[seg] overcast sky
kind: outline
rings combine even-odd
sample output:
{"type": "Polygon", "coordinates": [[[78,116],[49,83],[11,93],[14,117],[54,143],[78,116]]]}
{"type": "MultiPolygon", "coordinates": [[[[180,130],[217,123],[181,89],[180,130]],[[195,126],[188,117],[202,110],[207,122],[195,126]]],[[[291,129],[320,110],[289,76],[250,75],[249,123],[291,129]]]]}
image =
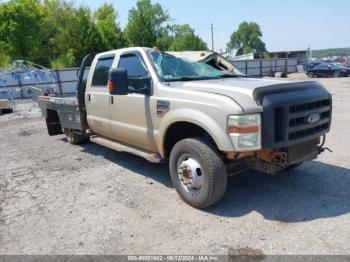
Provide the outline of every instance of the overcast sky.
{"type": "MultiPolygon", "coordinates": [[[[339,47],[350,47],[350,0],[287,0],[283,1],[261,0],[152,0],[153,3],[158,2],[167,10],[172,19],[177,23],[188,23],[195,29],[197,34],[207,42],[209,47],[211,46],[210,27],[210,23],[214,23],[215,49],[225,48],[231,34],[235,30],[242,21],[253,21],[258,23],[261,27],[263,34],[263,40],[266,44],[269,51],[290,50],[306,49],[310,45],[313,49],[317,49],[339,47]]],[[[87,5],[94,9],[98,8],[103,2],[112,3],[119,13],[118,20],[123,29],[127,23],[128,15],[128,10],[135,5],[136,0],[77,0],[77,3],[87,5]]]]}

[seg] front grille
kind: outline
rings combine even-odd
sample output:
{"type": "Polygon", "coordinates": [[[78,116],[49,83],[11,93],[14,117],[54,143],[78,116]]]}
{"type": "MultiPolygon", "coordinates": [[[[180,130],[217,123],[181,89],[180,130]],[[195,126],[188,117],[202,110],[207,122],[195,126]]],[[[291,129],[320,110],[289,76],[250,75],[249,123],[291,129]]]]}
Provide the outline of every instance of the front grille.
{"type": "MultiPolygon", "coordinates": [[[[301,116],[303,117],[298,117],[290,119],[290,124],[289,122],[290,127],[295,127],[303,125],[308,124],[308,116],[301,116]]],[[[322,120],[330,117],[330,112],[328,109],[327,111],[320,113],[320,120],[322,120]]]]}
{"type": "Polygon", "coordinates": [[[281,148],[309,141],[315,139],[329,131],[331,123],[332,99],[328,91],[316,82],[297,82],[278,85],[273,88],[259,88],[255,91],[258,102],[263,106],[262,125],[262,144],[263,148],[281,148]]]}
{"type": "Polygon", "coordinates": [[[294,140],[306,137],[324,131],[328,129],[329,125],[330,124],[326,123],[312,128],[305,129],[298,131],[289,133],[289,140],[294,140]]]}
{"type": "Polygon", "coordinates": [[[328,99],[324,99],[326,100],[322,100],[309,103],[305,103],[291,106],[290,107],[289,109],[290,113],[295,113],[299,112],[308,111],[321,108],[326,107],[330,105],[330,100],[328,99]]]}
{"type": "Polygon", "coordinates": [[[289,103],[272,104],[270,107],[264,108],[263,123],[263,146],[269,148],[284,147],[314,139],[324,134],[329,131],[331,122],[331,98],[327,99],[322,99],[314,101],[308,101],[303,103],[290,101],[289,103]],[[318,120],[310,123],[310,116],[316,115],[318,120]]]}
{"type": "Polygon", "coordinates": [[[289,141],[301,139],[307,137],[312,136],[328,130],[330,126],[330,115],[331,111],[330,103],[331,103],[330,99],[326,99],[322,100],[316,101],[294,105],[289,106],[289,113],[288,117],[289,121],[288,136],[289,141]],[[308,119],[310,115],[315,113],[319,114],[319,120],[315,123],[309,123],[308,119]]]}
{"type": "Polygon", "coordinates": [[[330,125],[331,107],[331,100],[329,99],[322,100],[281,106],[274,108],[274,144],[290,144],[296,141],[318,135],[329,130],[330,125]],[[308,119],[310,115],[315,113],[319,114],[319,120],[315,123],[309,123],[308,119]]]}

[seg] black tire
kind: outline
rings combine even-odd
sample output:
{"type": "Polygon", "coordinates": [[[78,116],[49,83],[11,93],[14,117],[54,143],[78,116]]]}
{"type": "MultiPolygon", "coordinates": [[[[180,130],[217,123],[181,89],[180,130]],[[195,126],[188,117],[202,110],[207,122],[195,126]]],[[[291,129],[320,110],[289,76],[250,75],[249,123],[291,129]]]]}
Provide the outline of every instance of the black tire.
{"type": "Polygon", "coordinates": [[[309,78],[313,78],[314,77],[314,73],[312,72],[308,72],[307,75],[309,78]]]}
{"type": "Polygon", "coordinates": [[[183,200],[185,202],[191,206],[200,209],[213,205],[223,197],[225,193],[227,185],[227,176],[225,167],[221,157],[217,149],[209,142],[202,138],[187,138],[176,143],[171,152],[169,162],[170,173],[172,182],[176,190],[183,200]],[[179,162],[184,155],[189,155],[199,163],[201,168],[201,173],[200,173],[202,184],[200,188],[195,193],[187,191],[180,180],[178,172],[179,162]]]}
{"type": "Polygon", "coordinates": [[[333,73],[333,77],[337,78],[341,76],[341,72],[340,71],[336,71],[333,73]]]}
{"type": "Polygon", "coordinates": [[[73,145],[77,145],[83,143],[85,140],[86,142],[86,137],[83,135],[78,134],[71,130],[65,130],[65,132],[68,142],[73,145]]]}

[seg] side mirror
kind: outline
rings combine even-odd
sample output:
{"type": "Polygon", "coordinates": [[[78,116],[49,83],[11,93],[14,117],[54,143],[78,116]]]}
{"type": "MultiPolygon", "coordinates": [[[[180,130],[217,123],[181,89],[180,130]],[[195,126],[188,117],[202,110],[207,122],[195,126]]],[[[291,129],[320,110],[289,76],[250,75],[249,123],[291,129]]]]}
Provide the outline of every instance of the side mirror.
{"type": "Polygon", "coordinates": [[[110,94],[115,95],[127,95],[128,93],[128,74],[126,69],[122,68],[118,68],[118,69],[115,68],[110,70],[109,75],[108,87],[110,94]]]}

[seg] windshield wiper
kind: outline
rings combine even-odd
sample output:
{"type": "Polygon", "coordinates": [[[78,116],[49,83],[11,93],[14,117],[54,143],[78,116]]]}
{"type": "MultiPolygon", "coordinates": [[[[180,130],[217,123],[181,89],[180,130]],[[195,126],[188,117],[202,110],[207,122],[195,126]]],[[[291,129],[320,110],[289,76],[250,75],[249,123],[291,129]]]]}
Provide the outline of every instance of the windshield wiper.
{"type": "Polygon", "coordinates": [[[164,79],[165,82],[185,81],[189,81],[206,80],[218,79],[225,78],[232,78],[245,77],[244,75],[234,74],[222,74],[224,75],[212,76],[205,76],[191,77],[187,76],[174,78],[168,79],[164,79]]]}
{"type": "Polygon", "coordinates": [[[179,78],[166,79],[163,81],[168,82],[183,81],[192,81],[201,80],[216,79],[212,77],[177,77],[179,78]]]}
{"type": "Polygon", "coordinates": [[[224,74],[218,77],[223,78],[235,78],[244,77],[244,75],[234,74],[224,74]]]}

